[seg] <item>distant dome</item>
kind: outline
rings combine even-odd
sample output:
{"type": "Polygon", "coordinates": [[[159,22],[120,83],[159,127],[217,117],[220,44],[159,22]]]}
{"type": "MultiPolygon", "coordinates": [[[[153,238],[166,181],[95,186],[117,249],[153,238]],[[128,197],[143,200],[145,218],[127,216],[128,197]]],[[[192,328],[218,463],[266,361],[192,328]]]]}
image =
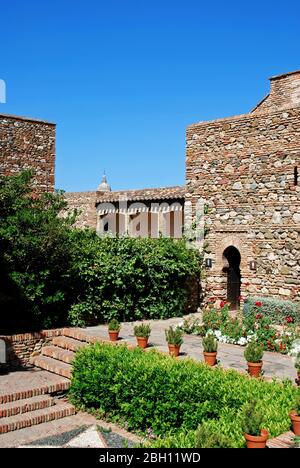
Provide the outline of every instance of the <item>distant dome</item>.
{"type": "Polygon", "coordinates": [[[111,190],[111,188],[107,182],[107,179],[105,173],[102,178],[101,182],[98,188],[98,191],[106,192],[110,192],[111,190]]]}

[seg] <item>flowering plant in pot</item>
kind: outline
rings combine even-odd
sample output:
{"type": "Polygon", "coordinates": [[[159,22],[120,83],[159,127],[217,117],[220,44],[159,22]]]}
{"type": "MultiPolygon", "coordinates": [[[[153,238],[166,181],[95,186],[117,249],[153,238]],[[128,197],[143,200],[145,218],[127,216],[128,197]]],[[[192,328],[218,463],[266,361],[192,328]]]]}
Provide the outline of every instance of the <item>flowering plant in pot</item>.
{"type": "Polygon", "coordinates": [[[139,324],[141,325],[136,325],[134,328],[134,333],[137,339],[138,347],[143,348],[143,349],[147,347],[150,334],[151,334],[151,328],[149,324],[139,324]]]}
{"type": "Polygon", "coordinates": [[[183,332],[180,328],[176,327],[174,329],[171,325],[168,330],[165,330],[165,334],[169,349],[169,353],[175,357],[179,356],[180,348],[183,342],[183,332]]]}
{"type": "Polygon", "coordinates": [[[118,340],[120,329],[121,328],[120,324],[117,319],[112,319],[108,324],[108,331],[110,339],[113,342],[118,340]]]}
{"type": "Polygon", "coordinates": [[[202,340],[203,347],[203,351],[204,359],[207,364],[211,366],[213,366],[216,364],[216,360],[218,344],[217,340],[214,335],[213,333],[208,333],[202,340]]]}
{"type": "Polygon", "coordinates": [[[243,410],[242,427],[247,445],[247,448],[266,448],[266,444],[269,434],[267,430],[262,428],[263,420],[263,415],[261,411],[257,407],[257,401],[254,399],[245,405],[243,410]]]}
{"type": "Polygon", "coordinates": [[[248,366],[248,372],[250,376],[256,377],[260,377],[261,375],[261,371],[263,363],[262,361],[263,353],[263,349],[260,344],[259,344],[255,341],[251,341],[247,346],[244,352],[244,356],[247,362],[248,366]]]}
{"type": "Polygon", "coordinates": [[[292,425],[292,429],[293,431],[296,436],[300,436],[300,392],[298,388],[297,396],[296,394],[294,409],[290,412],[290,417],[292,425]]]}

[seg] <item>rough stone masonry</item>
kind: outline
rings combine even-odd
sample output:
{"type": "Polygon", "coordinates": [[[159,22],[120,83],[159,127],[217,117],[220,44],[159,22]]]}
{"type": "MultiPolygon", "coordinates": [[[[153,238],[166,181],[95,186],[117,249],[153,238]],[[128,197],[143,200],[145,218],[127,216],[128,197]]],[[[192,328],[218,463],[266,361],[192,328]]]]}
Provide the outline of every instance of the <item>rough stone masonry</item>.
{"type": "MultiPolygon", "coordinates": [[[[186,184],[182,187],[149,190],[127,191],[130,203],[147,201],[147,206],[159,199],[180,205],[182,219],[185,226],[193,224],[197,219],[196,207],[199,200],[207,207],[204,219],[206,227],[206,275],[202,286],[207,298],[228,299],[235,308],[242,298],[251,295],[271,296],[300,302],[300,105],[300,70],[270,78],[270,93],[248,114],[190,125],[186,133],[186,184]]],[[[30,166],[36,170],[35,184],[39,191],[54,190],[55,126],[51,123],[12,116],[0,116],[0,173],[10,175],[30,166]]],[[[82,212],[77,222],[78,227],[91,226],[94,230],[100,223],[99,205],[104,201],[113,201],[116,214],[120,208],[116,205],[119,192],[103,191],[100,183],[101,189],[87,192],[77,192],[65,194],[70,208],[77,208],[82,212]]],[[[123,214],[126,218],[131,216],[129,211],[123,214]]],[[[153,235],[147,229],[144,235],[153,235]]]]}
{"type": "Polygon", "coordinates": [[[209,208],[206,216],[208,251],[207,257],[211,259],[211,267],[206,269],[207,277],[205,282],[206,296],[234,300],[233,296],[263,295],[300,301],[300,180],[299,176],[300,146],[300,71],[292,73],[271,78],[271,90],[269,95],[249,114],[207,122],[201,122],[188,127],[186,135],[186,200],[191,201],[194,211],[198,197],[203,197],[209,208]]]}
{"type": "Polygon", "coordinates": [[[46,191],[51,192],[54,190],[55,170],[55,134],[56,126],[52,123],[40,120],[0,114],[0,175],[14,175],[25,169],[33,169],[34,173],[33,187],[36,192],[42,192],[46,191]]]}

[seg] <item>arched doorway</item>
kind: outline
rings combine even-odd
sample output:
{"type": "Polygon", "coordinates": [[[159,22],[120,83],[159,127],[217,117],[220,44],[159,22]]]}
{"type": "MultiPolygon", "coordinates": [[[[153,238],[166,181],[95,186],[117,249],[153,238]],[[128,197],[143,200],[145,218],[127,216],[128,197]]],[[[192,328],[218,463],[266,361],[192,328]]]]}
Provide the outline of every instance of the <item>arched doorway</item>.
{"type": "Polygon", "coordinates": [[[227,300],[230,304],[230,309],[235,310],[239,305],[240,299],[241,281],[240,264],[241,260],[241,256],[239,250],[233,246],[229,246],[224,250],[223,255],[223,259],[226,264],[222,270],[227,273],[227,300]]]}

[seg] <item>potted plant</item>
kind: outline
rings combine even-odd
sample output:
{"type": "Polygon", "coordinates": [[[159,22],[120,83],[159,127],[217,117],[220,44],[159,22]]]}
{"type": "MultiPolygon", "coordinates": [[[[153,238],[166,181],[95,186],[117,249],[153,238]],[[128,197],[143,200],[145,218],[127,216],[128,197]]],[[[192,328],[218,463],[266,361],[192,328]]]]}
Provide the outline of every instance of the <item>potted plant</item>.
{"type": "Polygon", "coordinates": [[[243,412],[242,427],[247,446],[247,448],[266,448],[266,444],[269,434],[267,430],[262,428],[263,419],[263,415],[261,411],[257,407],[257,400],[253,400],[245,405],[243,412]]]}
{"type": "Polygon", "coordinates": [[[137,339],[138,347],[143,348],[143,349],[147,347],[148,343],[148,340],[151,333],[151,328],[149,324],[139,324],[141,325],[136,325],[134,328],[134,333],[137,339]]]}
{"type": "Polygon", "coordinates": [[[176,327],[174,329],[171,325],[168,330],[165,330],[165,334],[169,349],[170,356],[171,355],[172,355],[176,357],[179,356],[180,348],[183,342],[183,332],[180,328],[176,327]]]}
{"type": "Polygon", "coordinates": [[[292,425],[292,429],[294,433],[296,436],[300,436],[300,392],[299,389],[295,399],[295,405],[294,409],[290,412],[290,417],[292,425]]]}
{"type": "Polygon", "coordinates": [[[120,329],[121,328],[120,324],[117,319],[113,319],[109,322],[108,327],[108,331],[110,339],[110,340],[114,342],[118,340],[120,329]]]}
{"type": "Polygon", "coordinates": [[[209,333],[202,339],[203,349],[204,360],[208,365],[213,366],[216,364],[216,360],[218,344],[217,340],[213,334],[209,333]]]}
{"type": "Polygon", "coordinates": [[[296,382],[300,387],[300,352],[299,352],[296,357],[295,362],[295,366],[297,373],[297,377],[296,382]]]}
{"type": "Polygon", "coordinates": [[[263,353],[263,348],[255,341],[251,341],[247,346],[244,352],[244,356],[247,362],[248,366],[248,372],[250,376],[256,377],[256,378],[261,376],[261,371],[263,363],[262,361],[263,353]]]}

